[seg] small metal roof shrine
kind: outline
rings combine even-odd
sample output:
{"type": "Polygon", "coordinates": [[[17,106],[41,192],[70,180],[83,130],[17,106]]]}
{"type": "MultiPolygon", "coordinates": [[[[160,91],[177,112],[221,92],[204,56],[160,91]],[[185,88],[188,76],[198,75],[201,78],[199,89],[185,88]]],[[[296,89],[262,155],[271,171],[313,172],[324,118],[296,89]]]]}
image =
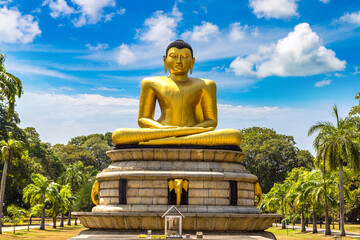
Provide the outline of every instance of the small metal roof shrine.
{"type": "Polygon", "coordinates": [[[165,216],[165,235],[169,238],[182,238],[182,218],[186,218],[185,217],[173,204],[162,216],[163,219],[165,216]],[[175,210],[175,214],[170,213],[171,210],[175,210]]]}
{"type": "Polygon", "coordinates": [[[186,217],[173,205],[162,215],[162,219],[163,218],[168,215],[171,210],[173,209],[180,215],[184,218],[186,217]]]}

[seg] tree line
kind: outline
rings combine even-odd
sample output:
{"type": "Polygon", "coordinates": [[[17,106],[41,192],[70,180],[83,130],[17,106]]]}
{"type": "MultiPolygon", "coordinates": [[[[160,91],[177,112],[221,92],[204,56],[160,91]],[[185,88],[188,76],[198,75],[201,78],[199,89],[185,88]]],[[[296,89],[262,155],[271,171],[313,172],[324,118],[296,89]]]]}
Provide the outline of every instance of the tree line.
{"type": "MultiPolygon", "coordinates": [[[[330,222],[339,219],[340,236],[345,236],[345,221],[355,222],[359,222],[360,204],[360,176],[359,172],[360,166],[360,101],[358,105],[353,107],[347,116],[340,118],[336,104],[334,105],[332,114],[335,118],[333,122],[325,121],[319,121],[309,128],[308,135],[316,135],[313,144],[316,151],[316,157],[314,160],[314,167],[310,169],[299,168],[295,168],[288,172],[286,179],[282,182],[276,183],[264,197],[261,207],[264,212],[277,212],[283,214],[283,227],[284,229],[286,220],[295,224],[299,219],[301,222],[301,231],[305,232],[305,223],[307,219],[312,218],[313,224],[313,233],[317,233],[317,218],[325,219],[325,235],[331,235],[330,222]]],[[[356,94],[355,99],[360,100],[360,92],[356,94]]]]}
{"type": "Polygon", "coordinates": [[[53,227],[56,227],[56,217],[61,215],[61,222],[60,226],[64,226],[64,214],[68,214],[68,224],[71,225],[71,211],[90,211],[93,206],[90,196],[93,182],[97,173],[108,166],[111,161],[105,152],[112,148],[111,133],[74,137],[66,145],[62,144],[53,145],[41,141],[40,137],[35,128],[29,127],[23,129],[19,127],[20,119],[15,109],[16,98],[20,98],[23,92],[22,81],[7,71],[4,66],[5,56],[0,53],[0,154],[1,164],[0,219],[17,225],[23,221],[25,217],[41,216],[41,229],[45,229],[45,216],[53,217],[53,227]]]}

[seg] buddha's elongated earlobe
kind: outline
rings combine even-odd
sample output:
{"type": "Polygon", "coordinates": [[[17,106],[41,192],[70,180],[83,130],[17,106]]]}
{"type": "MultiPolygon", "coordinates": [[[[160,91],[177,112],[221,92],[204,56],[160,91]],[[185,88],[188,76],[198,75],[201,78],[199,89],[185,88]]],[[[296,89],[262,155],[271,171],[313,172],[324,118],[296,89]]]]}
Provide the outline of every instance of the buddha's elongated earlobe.
{"type": "Polygon", "coordinates": [[[190,74],[192,74],[193,68],[195,62],[195,58],[194,57],[190,66],[190,74]]]}
{"type": "Polygon", "coordinates": [[[163,56],[164,68],[164,72],[167,73],[167,66],[166,59],[166,55],[163,56]]]}

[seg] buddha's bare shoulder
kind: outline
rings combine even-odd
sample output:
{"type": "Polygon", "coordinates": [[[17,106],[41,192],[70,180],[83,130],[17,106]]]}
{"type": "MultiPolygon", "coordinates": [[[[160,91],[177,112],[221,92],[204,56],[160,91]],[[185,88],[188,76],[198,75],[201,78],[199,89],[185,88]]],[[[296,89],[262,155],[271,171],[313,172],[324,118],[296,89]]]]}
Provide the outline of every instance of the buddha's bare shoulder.
{"type": "Polygon", "coordinates": [[[153,83],[162,82],[166,79],[165,78],[164,76],[154,76],[150,77],[144,77],[146,78],[142,79],[142,83],[153,83]]]}
{"type": "Polygon", "coordinates": [[[142,78],[141,84],[141,88],[153,88],[160,84],[160,85],[165,81],[165,77],[161,76],[156,76],[152,77],[147,77],[143,79],[142,78]]]}
{"type": "Polygon", "coordinates": [[[191,80],[198,83],[203,85],[207,87],[216,87],[216,85],[214,81],[209,79],[199,78],[191,78],[191,80]]]}
{"type": "Polygon", "coordinates": [[[142,80],[142,81],[149,82],[163,81],[166,77],[164,76],[152,76],[150,77],[146,77],[143,79],[142,80]]]}

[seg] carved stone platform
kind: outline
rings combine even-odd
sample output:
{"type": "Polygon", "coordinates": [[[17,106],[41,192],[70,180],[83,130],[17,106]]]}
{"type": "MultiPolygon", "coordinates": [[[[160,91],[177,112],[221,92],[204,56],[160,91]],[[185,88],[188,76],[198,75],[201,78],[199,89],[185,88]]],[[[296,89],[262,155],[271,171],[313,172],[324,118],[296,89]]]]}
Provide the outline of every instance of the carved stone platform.
{"type": "Polygon", "coordinates": [[[219,149],[177,148],[138,147],[134,148],[117,149],[106,152],[113,162],[96,177],[99,182],[99,204],[87,213],[74,213],[84,226],[92,229],[153,230],[164,230],[164,220],[160,217],[169,208],[168,183],[169,179],[186,179],[189,183],[187,192],[188,196],[188,205],[182,205],[177,208],[184,214],[183,227],[184,231],[264,231],[281,215],[271,214],[261,214],[259,209],[255,207],[254,185],[258,178],[243,167],[240,163],[245,156],[240,150],[219,149]],[[237,192],[235,202],[236,206],[230,206],[231,191],[230,182],[235,183],[237,192]],[[121,180],[126,180],[126,192],[122,185],[121,180]],[[122,203],[125,196],[126,204],[122,203]]]}

